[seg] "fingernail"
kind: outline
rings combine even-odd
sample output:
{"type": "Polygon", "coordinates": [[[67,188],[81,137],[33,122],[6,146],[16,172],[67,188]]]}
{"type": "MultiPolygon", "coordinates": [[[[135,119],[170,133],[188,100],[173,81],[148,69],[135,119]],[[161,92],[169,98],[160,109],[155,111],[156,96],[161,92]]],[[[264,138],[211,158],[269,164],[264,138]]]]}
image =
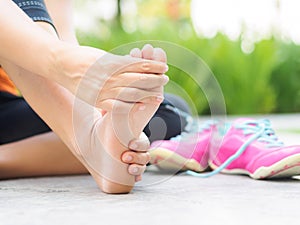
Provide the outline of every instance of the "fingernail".
{"type": "Polygon", "coordinates": [[[132,169],[132,173],[137,174],[139,170],[137,167],[135,167],[132,169]]]}
{"type": "Polygon", "coordinates": [[[129,149],[136,150],[137,150],[138,146],[136,143],[131,143],[129,147],[131,148],[129,149]]]}
{"type": "Polygon", "coordinates": [[[126,155],[125,161],[127,162],[131,162],[133,159],[134,158],[130,155],[128,155],[127,157],[126,155]]]}
{"type": "Polygon", "coordinates": [[[169,67],[166,63],[165,69],[166,73],[169,69],[169,67]]]}
{"type": "Polygon", "coordinates": [[[167,84],[169,81],[169,77],[167,75],[163,75],[163,78],[167,84]]]}

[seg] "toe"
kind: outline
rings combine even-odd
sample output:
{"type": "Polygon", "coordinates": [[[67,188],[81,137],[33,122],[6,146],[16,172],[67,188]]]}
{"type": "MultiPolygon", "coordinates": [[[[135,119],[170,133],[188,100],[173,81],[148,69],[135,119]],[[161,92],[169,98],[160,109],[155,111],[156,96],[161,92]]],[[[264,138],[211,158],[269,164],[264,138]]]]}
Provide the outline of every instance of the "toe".
{"type": "Polygon", "coordinates": [[[125,163],[133,163],[141,165],[146,165],[150,160],[150,154],[147,152],[136,152],[128,151],[124,153],[123,153],[122,157],[122,161],[125,163]]]}
{"type": "Polygon", "coordinates": [[[142,133],[139,138],[139,139],[132,140],[129,144],[130,151],[131,150],[139,152],[144,152],[148,151],[148,150],[150,147],[150,143],[148,137],[144,134],[146,133],[142,133]]]}
{"type": "Polygon", "coordinates": [[[154,49],[152,45],[148,44],[147,44],[143,47],[142,52],[142,58],[145,59],[152,60],[153,58],[154,49]]]}
{"type": "Polygon", "coordinates": [[[131,50],[130,55],[131,56],[137,58],[142,58],[142,53],[140,49],[139,48],[135,48],[131,50]]]}
{"type": "Polygon", "coordinates": [[[164,50],[160,48],[155,48],[153,52],[153,60],[163,62],[167,62],[167,56],[164,50]]]}
{"type": "Polygon", "coordinates": [[[130,174],[136,176],[142,175],[146,169],[146,166],[144,165],[131,164],[128,168],[129,175],[130,174]]]}

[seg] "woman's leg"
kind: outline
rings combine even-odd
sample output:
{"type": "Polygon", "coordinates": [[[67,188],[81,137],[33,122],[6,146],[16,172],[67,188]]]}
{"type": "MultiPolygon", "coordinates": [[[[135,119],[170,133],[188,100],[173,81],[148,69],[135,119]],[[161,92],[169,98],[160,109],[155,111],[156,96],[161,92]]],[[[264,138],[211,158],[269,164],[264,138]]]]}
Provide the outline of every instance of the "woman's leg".
{"type": "MultiPolygon", "coordinates": [[[[35,136],[12,143],[0,145],[0,179],[7,179],[24,177],[62,175],[67,175],[84,174],[88,173],[87,169],[77,160],[67,147],[53,132],[49,132],[39,135],[40,129],[33,128],[31,131],[35,136]]],[[[167,110],[162,107],[161,106],[151,121],[158,115],[164,120],[167,126],[169,136],[181,132],[184,126],[180,125],[180,121],[182,118],[174,111],[167,110]]],[[[18,118],[23,117],[24,120],[31,119],[31,123],[37,123],[38,126],[41,119],[35,114],[29,106],[25,107],[28,111],[28,113],[20,110],[10,112],[18,118]],[[29,114],[34,113],[33,119],[31,116],[28,118],[25,116],[29,114]]],[[[174,107],[184,110],[179,104],[181,104],[185,107],[189,107],[183,100],[176,96],[168,97],[171,95],[167,94],[166,96],[165,103],[172,105],[174,107]],[[170,99],[175,99],[177,100],[170,102],[170,99]]],[[[132,156],[134,163],[141,164],[145,161],[146,156],[132,154],[132,152],[127,152],[122,158],[125,160],[127,156],[132,156]]],[[[154,123],[151,127],[153,132],[159,133],[156,137],[159,139],[166,139],[166,135],[159,136],[160,133],[157,130],[161,129],[160,124],[154,123]]],[[[14,104],[13,109],[19,109],[18,104],[27,105],[24,99],[17,97],[18,101],[13,101],[14,104]]],[[[25,130],[17,124],[14,125],[20,136],[26,135],[27,126],[25,130]]],[[[1,104],[9,102],[12,104],[11,100],[16,99],[9,95],[10,98],[2,98],[1,104]]],[[[0,114],[0,125],[6,118],[0,114]]],[[[188,113],[189,108],[186,108],[184,112],[188,113]]],[[[0,133],[0,138],[3,139],[3,137],[0,133]]],[[[9,140],[10,140],[12,136],[8,136],[9,140]]],[[[33,124],[30,126],[37,127],[33,124]]]]}
{"type": "MultiPolygon", "coordinates": [[[[0,92],[0,167],[0,179],[6,179],[27,177],[36,176],[65,175],[69,175],[87,173],[85,168],[74,156],[66,146],[53,132],[48,132],[51,130],[32,109],[23,98],[5,92],[0,92]]],[[[122,155],[122,159],[124,163],[145,164],[149,159],[149,153],[140,153],[129,151],[122,155]],[[125,162],[128,157],[132,158],[129,162],[125,162]]],[[[137,176],[138,180],[141,178],[137,176]]]]}
{"type": "Polygon", "coordinates": [[[2,145],[0,145],[0,179],[6,179],[39,176],[64,175],[85,174],[89,172],[87,170],[70,151],[64,143],[52,132],[38,135],[20,141],[2,145]]]}

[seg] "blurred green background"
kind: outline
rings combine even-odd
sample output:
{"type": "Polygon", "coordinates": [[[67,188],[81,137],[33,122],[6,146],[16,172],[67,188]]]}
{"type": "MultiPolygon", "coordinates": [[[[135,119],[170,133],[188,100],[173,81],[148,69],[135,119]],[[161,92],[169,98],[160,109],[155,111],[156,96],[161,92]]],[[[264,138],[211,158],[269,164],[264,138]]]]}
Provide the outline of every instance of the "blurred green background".
{"type": "MultiPolygon", "coordinates": [[[[178,44],[192,51],[201,57],[208,65],[216,77],[222,89],[226,104],[228,114],[288,113],[300,112],[300,46],[295,44],[291,41],[282,40],[274,35],[254,43],[250,51],[243,51],[242,47],[243,43],[242,33],[236,40],[229,39],[225,34],[219,33],[210,38],[206,38],[196,33],[191,20],[191,0],[135,0],[136,14],[133,16],[127,13],[128,9],[123,6],[122,1],[116,1],[115,12],[110,18],[97,18],[92,29],[77,28],[78,37],[81,44],[100,48],[109,51],[120,45],[141,40],[162,40],[178,44]]],[[[199,114],[209,114],[209,107],[204,95],[197,85],[192,82],[182,71],[171,66],[168,74],[172,80],[182,87],[193,101],[199,114]]],[[[78,1],[76,7],[80,10],[89,1],[78,1]]],[[[190,67],[194,66],[191,61],[190,67]]]]}

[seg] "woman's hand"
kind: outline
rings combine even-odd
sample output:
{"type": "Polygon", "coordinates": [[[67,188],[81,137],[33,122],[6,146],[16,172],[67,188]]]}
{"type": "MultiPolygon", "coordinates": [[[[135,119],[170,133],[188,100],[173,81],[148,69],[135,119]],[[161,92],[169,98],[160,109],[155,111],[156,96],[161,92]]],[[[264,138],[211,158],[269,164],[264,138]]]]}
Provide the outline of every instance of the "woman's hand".
{"type": "Polygon", "coordinates": [[[69,45],[67,49],[63,47],[63,50],[56,53],[57,65],[54,69],[56,70],[55,74],[61,74],[61,76],[56,78],[61,85],[65,87],[75,95],[89,104],[106,110],[114,104],[119,101],[127,103],[146,102],[157,101],[157,98],[163,98],[159,90],[168,82],[168,77],[163,74],[169,70],[165,62],[154,61],[146,59],[137,58],[129,56],[120,56],[105,52],[94,48],[88,47],[69,45]]]}

